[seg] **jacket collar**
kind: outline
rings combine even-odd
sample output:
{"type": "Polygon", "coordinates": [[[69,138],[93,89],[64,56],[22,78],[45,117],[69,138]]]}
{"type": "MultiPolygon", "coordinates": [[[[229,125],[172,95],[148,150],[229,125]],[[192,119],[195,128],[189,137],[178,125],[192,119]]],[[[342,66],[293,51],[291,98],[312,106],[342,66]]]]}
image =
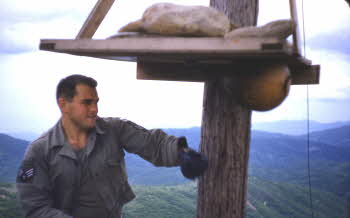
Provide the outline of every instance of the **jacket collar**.
{"type": "MultiPolygon", "coordinates": [[[[61,118],[51,130],[49,136],[49,144],[50,148],[53,148],[59,146],[59,147],[63,147],[60,151],[59,153],[63,155],[67,156],[73,159],[77,159],[75,153],[73,149],[69,144],[67,139],[64,133],[62,124],[61,120],[61,118]]],[[[98,120],[101,118],[98,118],[95,129],[93,131],[97,134],[101,134],[99,135],[105,134],[105,131],[103,127],[98,120]]]]}

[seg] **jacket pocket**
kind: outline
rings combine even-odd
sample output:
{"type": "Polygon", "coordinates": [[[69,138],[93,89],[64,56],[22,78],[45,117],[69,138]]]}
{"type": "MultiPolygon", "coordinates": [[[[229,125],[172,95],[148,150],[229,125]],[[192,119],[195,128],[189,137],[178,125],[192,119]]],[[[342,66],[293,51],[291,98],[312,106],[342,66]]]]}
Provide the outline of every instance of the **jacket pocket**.
{"type": "Polygon", "coordinates": [[[107,178],[109,178],[111,183],[111,186],[117,198],[118,204],[122,205],[128,202],[134,198],[135,196],[128,183],[127,179],[127,175],[125,167],[124,158],[122,157],[118,157],[120,158],[115,158],[107,159],[106,162],[108,175],[107,178]]]}
{"type": "Polygon", "coordinates": [[[119,186],[125,183],[126,179],[126,175],[124,173],[122,162],[120,159],[115,158],[113,159],[107,159],[105,165],[105,170],[104,170],[106,178],[108,178],[110,181],[112,186],[119,186]]]}

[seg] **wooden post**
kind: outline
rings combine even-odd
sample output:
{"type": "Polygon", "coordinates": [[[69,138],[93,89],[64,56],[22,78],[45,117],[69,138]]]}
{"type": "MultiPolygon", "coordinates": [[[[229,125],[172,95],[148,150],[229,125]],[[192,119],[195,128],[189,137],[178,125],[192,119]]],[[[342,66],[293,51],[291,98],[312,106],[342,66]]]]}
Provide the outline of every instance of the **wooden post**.
{"type": "Polygon", "coordinates": [[[295,0],[291,0],[289,1],[290,7],[290,12],[292,20],[295,22],[296,26],[295,30],[293,34],[293,43],[294,53],[301,55],[300,43],[300,39],[299,26],[298,19],[297,8],[295,0]]]}
{"type": "MultiPolygon", "coordinates": [[[[235,94],[241,92],[237,88],[239,81],[233,76],[216,78],[216,80],[205,82],[202,122],[200,151],[208,156],[209,162],[209,168],[203,177],[199,180],[198,189],[197,218],[243,218],[245,213],[245,209],[247,185],[247,177],[249,154],[251,119],[251,111],[241,105],[237,102],[235,94]]],[[[243,26],[256,25],[258,12],[258,0],[211,0],[209,5],[226,13],[233,23],[243,26]]]]}

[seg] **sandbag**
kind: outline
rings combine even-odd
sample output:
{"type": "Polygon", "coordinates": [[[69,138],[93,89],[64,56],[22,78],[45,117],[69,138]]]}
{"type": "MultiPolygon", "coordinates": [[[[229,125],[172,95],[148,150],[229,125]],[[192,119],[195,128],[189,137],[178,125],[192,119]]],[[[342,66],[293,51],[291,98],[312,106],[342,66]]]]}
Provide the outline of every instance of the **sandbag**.
{"type": "Polygon", "coordinates": [[[157,3],[146,9],[141,19],[130,23],[120,29],[119,32],[142,32],[150,34],[155,34],[177,36],[209,36],[207,37],[223,36],[234,28],[236,27],[232,24],[231,24],[227,16],[223,13],[211,7],[201,6],[185,6],[168,3],[157,3]]]}
{"type": "Polygon", "coordinates": [[[266,38],[271,37],[283,40],[285,39],[295,31],[296,26],[294,21],[290,20],[278,20],[266,24],[262,26],[258,27],[253,26],[245,27],[238,28],[233,30],[226,34],[224,35],[225,39],[249,38],[266,38]]]}

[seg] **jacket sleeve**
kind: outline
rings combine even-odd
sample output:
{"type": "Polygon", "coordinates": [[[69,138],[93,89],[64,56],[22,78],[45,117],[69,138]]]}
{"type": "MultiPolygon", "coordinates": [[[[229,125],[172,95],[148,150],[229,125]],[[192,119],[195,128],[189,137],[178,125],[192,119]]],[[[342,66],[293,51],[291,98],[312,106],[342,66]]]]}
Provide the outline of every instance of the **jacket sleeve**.
{"type": "Polygon", "coordinates": [[[163,130],[157,129],[148,130],[130,121],[124,120],[115,120],[115,124],[119,130],[120,143],[124,148],[128,152],[137,154],[144,159],[152,163],[157,166],[179,166],[178,153],[179,147],[178,142],[178,138],[174,136],[167,135],[163,130]]]}
{"type": "Polygon", "coordinates": [[[24,217],[29,218],[45,218],[49,217],[54,218],[72,218],[72,217],[63,213],[62,211],[52,208],[53,201],[52,196],[50,192],[50,186],[48,172],[48,165],[45,159],[44,153],[40,147],[40,143],[35,142],[28,147],[23,160],[19,169],[16,180],[17,190],[19,200],[23,210],[24,217]]]}

